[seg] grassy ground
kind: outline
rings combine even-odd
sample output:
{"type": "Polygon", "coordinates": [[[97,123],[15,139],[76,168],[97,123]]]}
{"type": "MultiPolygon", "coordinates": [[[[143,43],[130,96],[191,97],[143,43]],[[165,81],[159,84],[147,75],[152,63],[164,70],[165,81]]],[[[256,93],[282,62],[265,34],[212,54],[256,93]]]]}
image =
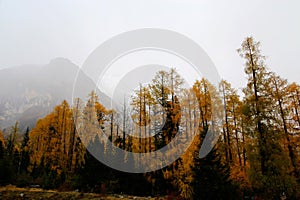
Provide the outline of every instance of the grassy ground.
{"type": "Polygon", "coordinates": [[[88,200],[92,199],[93,200],[103,200],[101,199],[114,200],[120,199],[127,200],[131,199],[142,200],[163,200],[164,198],[142,197],[131,196],[123,195],[108,195],[89,193],[82,193],[74,191],[70,192],[60,192],[53,190],[45,190],[38,188],[18,188],[14,186],[7,186],[3,187],[0,187],[0,200],[26,200],[24,199],[37,200],[88,200]]]}

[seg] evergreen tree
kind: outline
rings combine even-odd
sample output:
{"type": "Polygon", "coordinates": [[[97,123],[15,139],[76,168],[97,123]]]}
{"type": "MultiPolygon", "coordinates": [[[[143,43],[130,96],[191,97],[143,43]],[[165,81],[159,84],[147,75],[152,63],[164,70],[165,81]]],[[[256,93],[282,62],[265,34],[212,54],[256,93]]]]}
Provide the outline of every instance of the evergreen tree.
{"type": "MultiPolygon", "coordinates": [[[[231,182],[230,177],[229,166],[221,162],[221,157],[218,151],[217,145],[205,158],[199,159],[199,152],[195,152],[194,159],[194,164],[192,168],[194,174],[194,178],[192,183],[194,195],[193,196],[194,199],[221,199],[239,199],[235,192],[235,188],[231,182]]],[[[200,140],[203,141],[205,135],[208,134],[206,126],[200,134],[200,140]]]]}
{"type": "Polygon", "coordinates": [[[21,147],[21,160],[20,169],[20,173],[27,173],[27,169],[30,164],[30,159],[28,150],[29,134],[29,128],[28,126],[24,135],[21,147]]]}

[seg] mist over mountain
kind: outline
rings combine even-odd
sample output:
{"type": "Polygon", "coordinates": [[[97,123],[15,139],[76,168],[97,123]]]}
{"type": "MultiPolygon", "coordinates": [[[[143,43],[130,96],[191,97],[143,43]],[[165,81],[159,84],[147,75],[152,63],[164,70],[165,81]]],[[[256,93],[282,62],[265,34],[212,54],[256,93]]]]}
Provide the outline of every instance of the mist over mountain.
{"type": "Polygon", "coordinates": [[[24,130],[28,125],[31,129],[35,125],[36,121],[50,112],[56,105],[61,103],[65,99],[71,104],[72,99],[73,85],[77,75],[78,86],[81,87],[76,89],[76,97],[83,98],[87,97],[91,90],[95,89],[93,82],[81,71],[79,71],[79,67],[67,59],[63,58],[57,58],[50,61],[50,63],[45,65],[26,65],[8,68],[0,70],[0,129],[8,128],[13,125],[16,121],[19,121],[21,130],[24,130]]]}

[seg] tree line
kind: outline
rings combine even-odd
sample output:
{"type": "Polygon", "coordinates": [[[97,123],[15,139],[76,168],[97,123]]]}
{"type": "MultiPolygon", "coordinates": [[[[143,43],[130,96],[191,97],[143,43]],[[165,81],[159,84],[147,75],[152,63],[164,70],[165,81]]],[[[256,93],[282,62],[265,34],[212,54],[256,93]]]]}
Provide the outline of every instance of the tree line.
{"type": "MultiPolygon", "coordinates": [[[[151,83],[139,86],[132,94],[130,100],[117,110],[108,108],[101,104],[101,97],[94,91],[90,93],[87,102],[76,98],[71,107],[66,100],[56,107],[51,113],[36,122],[36,126],[20,137],[17,121],[6,139],[0,131],[0,185],[12,183],[21,186],[37,184],[44,188],[55,188],[63,190],[79,189],[83,191],[124,193],[139,195],[164,195],[175,196],[182,199],[240,199],[255,195],[264,199],[278,199],[283,193],[290,199],[300,199],[299,186],[300,181],[299,144],[300,122],[300,86],[296,83],[290,83],[267,68],[260,44],[251,37],[246,37],[238,51],[241,57],[245,61],[244,70],[247,77],[247,84],[243,89],[244,96],[240,97],[236,89],[224,79],[216,87],[204,78],[197,80],[190,89],[184,86],[184,81],[175,69],[157,72],[151,83]],[[87,149],[96,147],[101,154],[108,157],[116,156],[111,144],[126,151],[139,153],[154,152],[171,143],[178,133],[181,137],[173,151],[177,151],[181,143],[195,135],[191,144],[182,155],[171,164],[161,169],[152,172],[135,174],[121,172],[110,168],[95,159],[87,149]],[[210,128],[220,135],[216,144],[206,157],[199,159],[199,150],[205,137],[211,134],[210,128]],[[103,133],[110,142],[102,142],[103,133]]],[[[124,157],[123,162],[141,162],[134,158],[124,157]]]]}

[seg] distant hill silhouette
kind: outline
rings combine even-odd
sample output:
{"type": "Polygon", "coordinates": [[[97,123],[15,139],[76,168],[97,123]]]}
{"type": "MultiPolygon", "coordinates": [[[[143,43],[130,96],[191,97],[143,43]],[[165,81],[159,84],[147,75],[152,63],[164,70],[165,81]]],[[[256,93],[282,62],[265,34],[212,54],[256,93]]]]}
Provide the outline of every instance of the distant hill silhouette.
{"type": "MultiPolygon", "coordinates": [[[[12,67],[0,70],[0,129],[8,128],[13,125],[15,121],[19,121],[21,130],[23,130],[29,125],[31,129],[35,124],[37,119],[43,117],[51,111],[55,105],[60,104],[65,98],[71,105],[72,97],[73,85],[78,72],[78,81],[80,88],[76,90],[76,97],[82,98],[86,98],[88,95],[95,87],[92,81],[81,71],[79,71],[79,67],[67,59],[63,58],[57,58],[45,65],[27,65],[15,67],[12,67]]],[[[108,98],[101,93],[99,96],[104,96],[101,98],[108,98]]]]}

